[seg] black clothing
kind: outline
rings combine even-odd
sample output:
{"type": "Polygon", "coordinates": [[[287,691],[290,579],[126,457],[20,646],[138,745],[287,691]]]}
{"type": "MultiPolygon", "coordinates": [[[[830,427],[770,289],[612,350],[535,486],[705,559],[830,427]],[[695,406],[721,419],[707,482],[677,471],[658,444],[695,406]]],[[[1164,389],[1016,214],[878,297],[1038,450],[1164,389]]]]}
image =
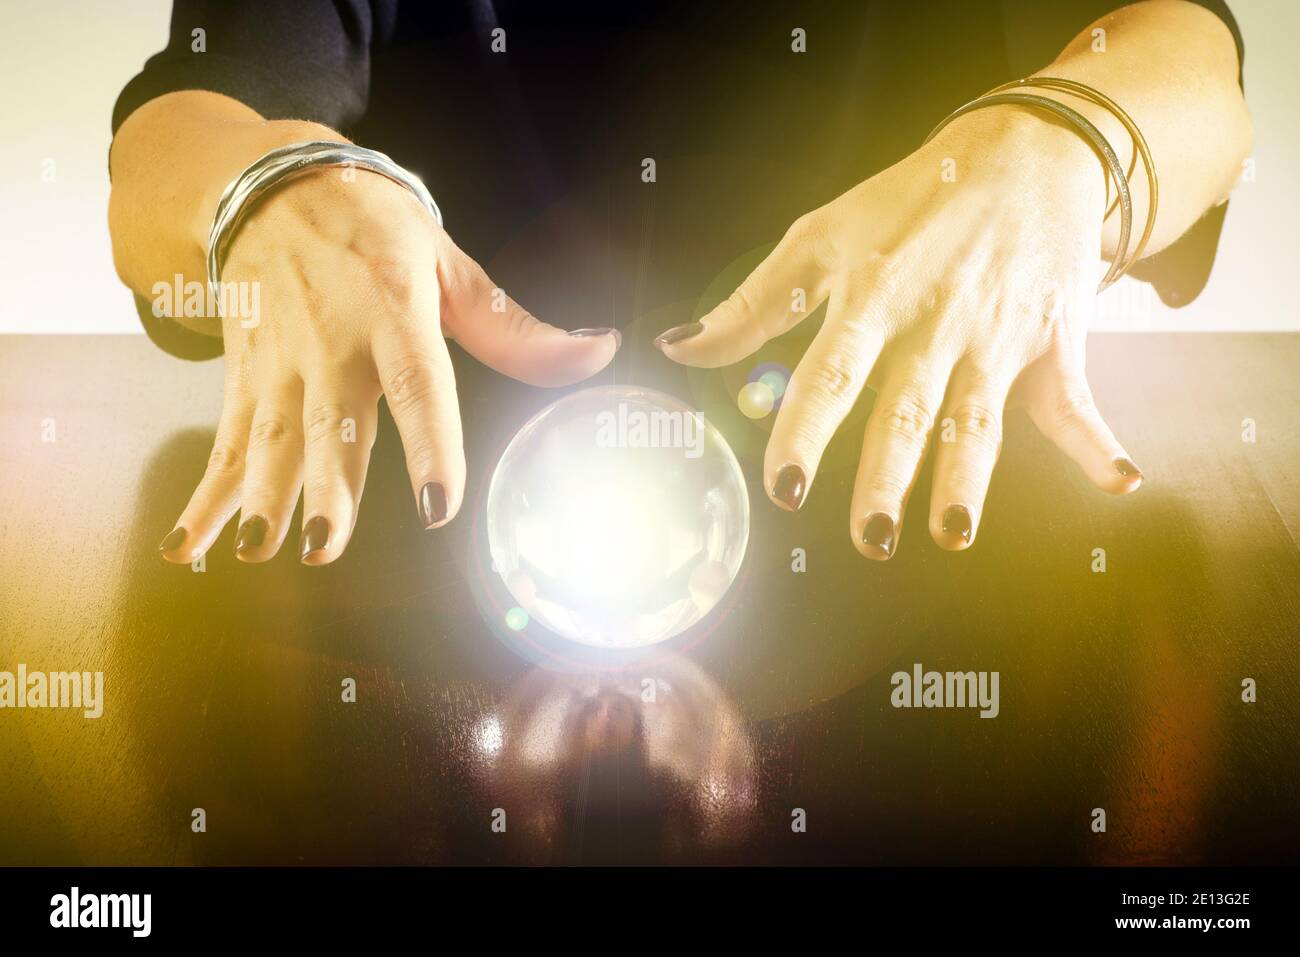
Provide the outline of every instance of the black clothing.
{"type": "MultiPolygon", "coordinates": [[[[714,5],[692,2],[404,2],[393,0],[175,0],[170,41],[123,90],[113,114],[114,130],[142,102],[172,90],[207,89],[236,97],[270,119],[295,118],[325,122],[421,173],[445,213],[452,237],[481,263],[544,210],[564,199],[590,219],[604,215],[597,186],[617,172],[635,190],[643,157],[656,157],[659,189],[694,190],[687,215],[656,226],[690,238],[705,222],[719,234],[689,255],[679,292],[697,298],[712,275],[747,248],[776,239],[793,218],[902,158],[952,109],[1002,81],[1029,74],[1052,60],[1073,36],[1123,0],[858,0],[800,5],[770,0],[714,5]],[[687,186],[672,167],[680,157],[729,157],[740,178],[758,185],[760,193],[724,206],[727,176],[687,186]],[[808,53],[791,50],[793,29],[804,29],[808,53]],[[206,52],[192,53],[194,29],[206,30],[206,52]],[[492,32],[505,29],[506,53],[492,52],[492,32]],[[712,221],[736,219],[734,235],[712,221]]],[[[1223,207],[1210,212],[1177,243],[1135,269],[1172,305],[1190,302],[1207,280],[1223,217],[1223,207]]],[[[195,357],[220,352],[220,343],[153,317],[145,306],[145,326],[167,351],[195,357]]],[[[619,229],[636,242],[642,222],[615,223],[610,214],[606,244],[616,244],[619,229]]],[[[1223,0],[1198,0],[1223,18],[1241,46],[1240,33],[1223,0]]],[[[559,235],[553,248],[562,261],[568,250],[559,235]]],[[[515,297],[530,306],[526,286],[515,297]]]]}

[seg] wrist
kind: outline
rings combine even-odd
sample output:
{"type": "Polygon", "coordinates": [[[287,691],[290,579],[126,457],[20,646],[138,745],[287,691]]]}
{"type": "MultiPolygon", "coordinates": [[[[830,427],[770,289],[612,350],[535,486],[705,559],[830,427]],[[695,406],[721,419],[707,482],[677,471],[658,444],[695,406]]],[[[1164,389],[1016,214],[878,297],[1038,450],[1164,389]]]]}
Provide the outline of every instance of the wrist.
{"type": "Polygon", "coordinates": [[[1109,201],[1113,196],[1106,165],[1083,133],[1068,122],[1034,107],[998,102],[953,118],[924,148],[933,151],[929,161],[953,162],[952,175],[981,187],[999,204],[1029,203],[1047,215],[1055,211],[1068,212],[1081,226],[1103,230],[1109,201]]]}
{"type": "MultiPolygon", "coordinates": [[[[1020,104],[997,104],[955,118],[951,125],[966,123],[965,141],[954,135],[957,142],[969,142],[974,134],[1026,167],[1044,170],[1053,184],[1071,185],[1075,194],[1090,192],[1096,196],[1084,210],[1091,216],[1094,209],[1101,209],[1101,258],[1109,260],[1127,253],[1124,233],[1122,216],[1118,212],[1118,184],[1113,179],[1109,167],[1116,162],[1125,172],[1135,220],[1140,223],[1149,212],[1146,176],[1134,175],[1138,168],[1137,142],[1121,120],[1109,108],[1075,92],[1034,85],[1028,90],[1034,99],[1051,100],[1081,116],[1105,142],[1111,159],[1105,162],[1087,133],[1047,110],[1020,104]],[[994,121],[980,114],[1003,115],[994,121]]],[[[1046,199],[1058,206],[1068,196],[1054,191],[1046,199]]]]}
{"type": "Polygon", "coordinates": [[[108,208],[115,266],[122,282],[143,295],[160,279],[170,282],[178,272],[187,280],[204,280],[207,238],[217,204],[227,184],[260,155],[277,146],[305,139],[346,139],[320,124],[297,121],[264,121],[255,111],[230,98],[204,91],[186,91],[159,96],[134,111],[120,127],[110,154],[112,187],[108,208]]]}
{"type": "Polygon", "coordinates": [[[271,250],[287,242],[344,247],[366,258],[397,258],[414,247],[418,235],[437,236],[442,214],[422,181],[381,153],[333,140],[291,143],[263,154],[224,189],[209,235],[208,276],[223,276],[232,252],[248,266],[250,252],[271,250]]]}
{"type": "Polygon", "coordinates": [[[1096,182],[1105,190],[1106,168],[1083,136],[1067,123],[1028,107],[1009,104],[998,104],[960,116],[944,127],[927,148],[936,148],[942,156],[966,161],[967,171],[976,175],[999,174],[1012,170],[1052,176],[1056,181],[1081,186],[1096,182]]]}
{"type": "Polygon", "coordinates": [[[187,219],[187,237],[206,255],[210,232],[218,204],[226,188],[250,165],[270,151],[290,144],[319,140],[350,142],[347,138],[323,125],[305,121],[261,121],[243,126],[232,134],[230,142],[212,162],[207,163],[194,194],[194,201],[187,219]]]}

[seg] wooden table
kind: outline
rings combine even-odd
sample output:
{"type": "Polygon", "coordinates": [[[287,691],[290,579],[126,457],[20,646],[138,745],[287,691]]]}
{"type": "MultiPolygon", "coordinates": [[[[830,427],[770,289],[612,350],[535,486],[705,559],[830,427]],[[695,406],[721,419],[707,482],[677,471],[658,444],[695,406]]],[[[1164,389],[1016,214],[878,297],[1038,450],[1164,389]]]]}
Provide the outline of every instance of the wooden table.
{"type": "MultiPolygon", "coordinates": [[[[1300,715],[1297,711],[1300,621],[1300,335],[1094,335],[1089,366],[1100,406],[1148,477],[1138,495],[1114,500],[1094,490],[1020,417],[1012,417],[979,542],[968,554],[943,554],[926,539],[924,485],[894,561],[861,561],[846,538],[846,511],[859,429],[845,428],[804,512],[793,517],[768,506],[754,482],[764,426],[718,413],[750,479],[755,518],[744,573],[718,612],[695,630],[602,678],[557,670],[552,656],[503,629],[475,506],[438,534],[418,528],[395,433],[386,417],[354,541],[341,562],[321,570],[299,566],[291,548],[265,567],[236,563],[229,527],[199,572],[161,562],[156,551],[202,469],[219,407],[220,367],[171,360],[141,337],[0,337],[0,668],[104,671],[106,708],[97,721],[63,710],[0,710],[0,864],[391,863],[599,860],[912,863],[1219,863],[1300,861],[1300,715]],[[891,673],[923,668],[1000,673],[1000,715],[890,707],[891,673]],[[808,571],[791,571],[793,548],[806,549],[808,571]],[[1255,679],[1258,701],[1242,701],[1243,678],[1255,679]],[[341,700],[346,678],[357,682],[356,703],[341,700]],[[1093,832],[1094,808],[1106,810],[1106,832],[1093,832]],[[192,830],[194,808],[206,811],[206,832],[192,830]],[[1245,418],[1256,421],[1257,441],[1242,441],[1245,418]],[[1093,572],[1095,548],[1105,548],[1106,572],[1093,572]]],[[[458,356],[474,503],[512,431],[551,397],[480,371],[458,356]]],[[[642,344],[669,316],[628,327],[626,355],[599,379],[659,385],[721,410],[731,387],[723,374],[688,379],[642,344]]]]}

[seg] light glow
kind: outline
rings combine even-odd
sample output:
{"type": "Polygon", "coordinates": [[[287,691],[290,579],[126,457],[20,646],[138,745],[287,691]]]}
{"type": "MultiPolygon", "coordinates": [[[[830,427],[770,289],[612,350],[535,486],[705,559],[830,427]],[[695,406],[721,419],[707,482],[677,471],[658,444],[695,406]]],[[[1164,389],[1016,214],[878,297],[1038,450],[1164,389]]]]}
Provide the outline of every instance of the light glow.
{"type": "Polygon", "coordinates": [[[516,602],[533,620],[574,641],[610,647],[634,647],[667,639],[696,623],[715,605],[733,581],[745,552],[749,522],[747,491],[736,459],[719,433],[696,412],[668,395],[634,387],[601,387],[572,394],[544,410],[521,429],[503,455],[489,487],[487,523],[492,562],[516,602]]]}

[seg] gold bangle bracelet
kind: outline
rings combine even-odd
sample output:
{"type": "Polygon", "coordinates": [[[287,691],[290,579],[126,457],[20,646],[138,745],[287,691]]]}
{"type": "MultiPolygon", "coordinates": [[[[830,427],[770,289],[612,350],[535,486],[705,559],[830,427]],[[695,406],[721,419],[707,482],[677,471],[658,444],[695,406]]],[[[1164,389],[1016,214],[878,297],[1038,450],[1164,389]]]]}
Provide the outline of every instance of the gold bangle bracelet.
{"type": "MultiPolygon", "coordinates": [[[[1144,165],[1149,191],[1149,207],[1145,227],[1132,254],[1116,274],[1115,279],[1125,273],[1140,260],[1153,232],[1158,204],[1158,179],[1153,159],[1146,139],[1132,118],[1112,99],[1097,89],[1076,81],[1058,77],[1044,76],[1032,76],[1003,84],[989,91],[986,95],[1001,93],[1015,88],[1032,87],[1052,89],[1081,97],[1107,110],[1123,125],[1133,140],[1134,146],[1144,165]]],[[[1123,256],[1125,251],[1119,251],[1117,255],[1123,256]]]]}

